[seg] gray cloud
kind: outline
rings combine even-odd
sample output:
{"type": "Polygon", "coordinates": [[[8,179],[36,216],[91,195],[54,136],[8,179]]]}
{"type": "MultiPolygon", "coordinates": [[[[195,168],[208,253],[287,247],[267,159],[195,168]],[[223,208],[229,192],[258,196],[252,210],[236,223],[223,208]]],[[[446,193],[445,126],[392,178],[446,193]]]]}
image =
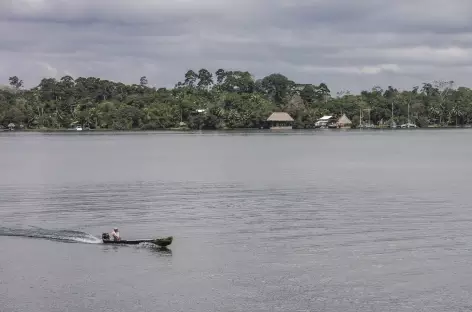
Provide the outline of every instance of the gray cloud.
{"type": "Polygon", "coordinates": [[[19,75],[29,87],[37,83],[42,77],[59,77],[66,74],[76,76],[96,76],[117,81],[138,82],[140,76],[146,75],[151,85],[170,87],[180,80],[188,69],[207,68],[213,72],[219,68],[248,70],[258,78],[271,73],[279,72],[300,83],[328,83],[332,90],[349,89],[355,92],[377,85],[410,88],[423,82],[438,79],[454,80],[459,84],[467,86],[472,67],[472,2],[464,0],[441,1],[437,0],[398,0],[394,1],[378,0],[181,0],[166,1],[156,0],[80,0],[0,0],[0,71],[6,76],[19,75]]]}

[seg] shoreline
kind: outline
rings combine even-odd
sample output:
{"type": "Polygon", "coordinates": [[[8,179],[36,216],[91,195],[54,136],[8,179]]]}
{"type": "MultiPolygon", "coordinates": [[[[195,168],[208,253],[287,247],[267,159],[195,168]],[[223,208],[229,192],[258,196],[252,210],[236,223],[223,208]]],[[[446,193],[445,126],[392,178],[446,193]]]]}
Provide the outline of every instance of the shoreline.
{"type": "Polygon", "coordinates": [[[121,130],[111,129],[96,129],[82,130],[78,131],[74,129],[18,129],[12,130],[4,129],[0,129],[0,133],[74,133],[78,134],[83,133],[162,133],[171,132],[188,133],[203,132],[207,133],[218,132],[253,132],[276,133],[307,132],[346,132],[383,131],[428,130],[472,130],[472,127],[459,127],[451,126],[449,127],[428,127],[406,128],[349,128],[339,129],[319,128],[287,129],[270,129],[248,128],[222,129],[192,129],[172,128],[152,130],[134,129],[121,130]]]}

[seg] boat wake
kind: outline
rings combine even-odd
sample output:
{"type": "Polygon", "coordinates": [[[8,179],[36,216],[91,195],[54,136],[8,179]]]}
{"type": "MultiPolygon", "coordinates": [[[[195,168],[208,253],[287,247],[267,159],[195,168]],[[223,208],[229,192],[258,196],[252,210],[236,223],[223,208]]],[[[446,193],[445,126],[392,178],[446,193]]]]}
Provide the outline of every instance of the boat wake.
{"type": "Polygon", "coordinates": [[[102,243],[102,240],[88,233],[78,231],[66,230],[51,230],[33,227],[26,229],[20,229],[8,228],[0,227],[0,236],[25,237],[30,238],[45,239],[73,243],[78,243],[97,244],[102,243]]]}

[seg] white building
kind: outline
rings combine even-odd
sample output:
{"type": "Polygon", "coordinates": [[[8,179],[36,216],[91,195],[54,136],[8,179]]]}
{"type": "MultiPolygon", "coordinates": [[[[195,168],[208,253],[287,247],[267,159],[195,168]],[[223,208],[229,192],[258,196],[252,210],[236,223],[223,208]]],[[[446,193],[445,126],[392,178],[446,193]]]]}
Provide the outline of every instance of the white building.
{"type": "Polygon", "coordinates": [[[323,128],[328,127],[330,124],[335,123],[336,123],[335,117],[331,115],[326,115],[317,120],[319,121],[317,121],[315,124],[315,128],[323,128]]]}

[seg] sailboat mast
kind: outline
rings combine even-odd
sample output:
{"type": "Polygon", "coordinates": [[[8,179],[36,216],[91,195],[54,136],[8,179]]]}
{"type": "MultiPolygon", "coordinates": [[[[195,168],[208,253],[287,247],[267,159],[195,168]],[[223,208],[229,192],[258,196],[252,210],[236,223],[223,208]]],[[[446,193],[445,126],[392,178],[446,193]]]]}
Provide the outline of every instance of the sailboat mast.
{"type": "Polygon", "coordinates": [[[393,105],[394,101],[392,99],[391,108],[391,126],[393,129],[393,121],[394,123],[393,118],[393,105]]]}
{"type": "Polygon", "coordinates": [[[362,108],[360,108],[359,121],[359,127],[361,130],[362,120],[362,108]]]}

